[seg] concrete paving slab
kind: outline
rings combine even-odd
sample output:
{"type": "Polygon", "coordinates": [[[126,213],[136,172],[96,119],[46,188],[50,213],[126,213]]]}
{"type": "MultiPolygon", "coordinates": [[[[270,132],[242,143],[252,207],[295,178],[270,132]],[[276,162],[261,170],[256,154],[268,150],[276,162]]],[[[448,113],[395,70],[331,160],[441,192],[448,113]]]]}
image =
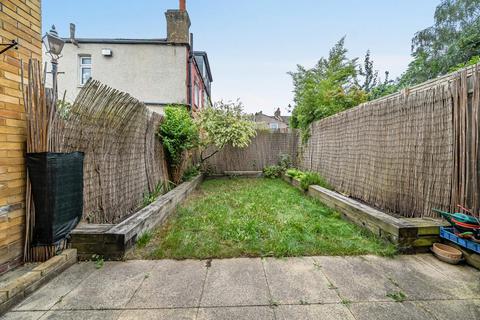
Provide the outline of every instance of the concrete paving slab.
{"type": "Polygon", "coordinates": [[[374,256],[367,256],[366,260],[376,272],[386,277],[396,286],[395,291],[400,291],[406,294],[406,300],[429,299],[434,300],[453,299],[457,296],[452,292],[450,285],[444,284],[450,280],[431,266],[413,258],[400,256],[393,259],[387,259],[374,256]]]}
{"type": "Polygon", "coordinates": [[[213,261],[208,271],[202,300],[199,306],[220,306],[271,305],[269,293],[261,259],[257,259],[239,258],[240,259],[217,260],[213,261]]]}
{"type": "Polygon", "coordinates": [[[355,302],[372,301],[387,301],[392,300],[386,296],[389,292],[393,292],[398,289],[395,285],[366,262],[365,257],[313,257],[317,265],[337,289],[342,299],[355,302]]]}
{"type": "Polygon", "coordinates": [[[95,272],[96,270],[93,263],[80,263],[74,265],[68,269],[68,271],[63,273],[58,276],[27,298],[14,308],[14,310],[21,310],[25,311],[30,310],[44,310],[46,311],[53,307],[60,299],[79,285],[84,280],[95,272]]]}
{"type": "Polygon", "coordinates": [[[457,298],[465,299],[480,298],[480,272],[477,270],[467,265],[451,265],[439,260],[431,254],[424,255],[416,255],[405,261],[409,264],[411,264],[415,261],[420,261],[427,265],[429,265],[444,275],[444,281],[438,283],[448,288],[451,293],[457,298]]]}
{"type": "Polygon", "coordinates": [[[346,306],[339,304],[327,304],[325,305],[285,305],[275,308],[276,319],[279,320],[355,320],[346,306]]]}
{"type": "Polygon", "coordinates": [[[73,311],[50,311],[44,314],[40,319],[41,320],[87,320],[85,319],[92,320],[117,320],[121,313],[121,311],[115,310],[77,310],[73,311]]]}
{"type": "Polygon", "coordinates": [[[281,304],[324,303],[340,302],[340,299],[336,291],[331,287],[329,282],[320,269],[316,265],[314,260],[310,258],[301,258],[279,259],[269,258],[263,260],[268,283],[273,300],[281,304]]]}
{"type": "Polygon", "coordinates": [[[0,320],[37,320],[41,318],[45,313],[44,311],[23,311],[21,312],[10,312],[2,316],[0,316],[0,320]]]}
{"type": "Polygon", "coordinates": [[[273,309],[269,307],[222,307],[220,308],[206,308],[200,309],[198,315],[197,320],[216,320],[220,319],[225,320],[249,320],[253,319],[258,320],[275,320],[275,315],[273,309]]]}
{"type": "Polygon", "coordinates": [[[161,261],[156,261],[153,268],[148,275],[131,300],[126,306],[127,309],[144,308],[159,308],[182,307],[198,307],[207,270],[204,261],[178,261],[165,260],[161,261]]]}
{"type": "Polygon", "coordinates": [[[449,320],[453,319],[472,320],[476,320],[480,319],[480,300],[450,300],[448,301],[429,301],[415,302],[415,304],[419,306],[434,316],[436,320],[449,320]]]}
{"type": "Polygon", "coordinates": [[[196,316],[197,312],[196,308],[192,309],[165,309],[143,310],[127,310],[123,311],[118,320],[194,320],[196,316]]]}
{"type": "Polygon", "coordinates": [[[410,302],[398,303],[400,302],[369,302],[365,303],[353,303],[347,306],[354,316],[356,320],[383,320],[387,319],[404,320],[420,319],[425,320],[435,320],[435,318],[421,308],[410,302]]]}
{"type": "Polygon", "coordinates": [[[63,299],[53,306],[53,309],[69,310],[74,309],[113,309],[124,308],[144,280],[146,275],[153,269],[154,262],[148,261],[130,261],[126,262],[106,262],[104,266],[95,272],[94,276],[89,277],[73,290],[64,297],[63,299]]]}

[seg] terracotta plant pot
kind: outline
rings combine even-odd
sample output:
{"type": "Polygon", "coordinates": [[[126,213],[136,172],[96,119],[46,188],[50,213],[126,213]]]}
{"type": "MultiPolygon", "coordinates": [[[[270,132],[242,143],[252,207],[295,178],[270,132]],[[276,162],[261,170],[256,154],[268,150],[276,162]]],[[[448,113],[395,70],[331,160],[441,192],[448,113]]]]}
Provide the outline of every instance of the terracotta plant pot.
{"type": "Polygon", "coordinates": [[[432,250],[436,257],[442,261],[452,264],[457,264],[461,261],[462,257],[462,252],[455,248],[444,244],[438,243],[434,243],[432,249],[432,250]]]}

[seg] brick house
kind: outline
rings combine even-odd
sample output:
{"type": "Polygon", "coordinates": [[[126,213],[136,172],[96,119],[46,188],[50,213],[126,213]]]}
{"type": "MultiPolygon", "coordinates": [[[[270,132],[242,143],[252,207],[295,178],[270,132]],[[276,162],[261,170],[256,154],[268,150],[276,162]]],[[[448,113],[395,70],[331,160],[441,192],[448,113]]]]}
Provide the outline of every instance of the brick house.
{"type": "MultiPolygon", "coordinates": [[[[25,225],[25,184],[26,120],[21,89],[21,60],[27,63],[30,58],[41,59],[41,5],[40,0],[1,0],[0,5],[0,40],[2,44],[9,43],[13,40],[18,41],[18,50],[12,49],[0,54],[0,274],[13,268],[22,262],[25,225]]],[[[6,47],[2,46],[0,50],[6,47]]]]}
{"type": "Polygon", "coordinates": [[[161,113],[165,105],[172,104],[180,104],[187,105],[195,111],[211,103],[211,84],[213,80],[207,53],[193,51],[193,37],[190,33],[190,20],[186,7],[185,0],[180,0],[180,6],[178,10],[168,10],[165,14],[167,22],[167,39],[123,39],[77,38],[72,34],[66,41],[59,64],[58,86],[60,96],[65,92],[68,101],[73,102],[84,84],[91,77],[114,88],[128,93],[142,101],[153,111],[161,113]]]}

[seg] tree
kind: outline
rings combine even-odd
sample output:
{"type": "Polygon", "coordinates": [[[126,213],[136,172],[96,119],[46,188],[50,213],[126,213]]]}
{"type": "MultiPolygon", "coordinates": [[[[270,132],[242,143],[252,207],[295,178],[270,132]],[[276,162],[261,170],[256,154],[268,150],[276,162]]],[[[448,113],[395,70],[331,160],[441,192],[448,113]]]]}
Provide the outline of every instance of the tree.
{"type": "Polygon", "coordinates": [[[170,167],[171,177],[174,183],[178,183],[181,179],[186,161],[188,159],[187,155],[188,151],[198,146],[199,140],[199,132],[198,127],[185,107],[181,106],[169,106],[165,108],[165,115],[164,120],[160,125],[157,134],[160,138],[166,151],[167,161],[170,167]]]}
{"type": "Polygon", "coordinates": [[[414,59],[410,64],[407,70],[401,77],[400,82],[401,86],[408,86],[417,84],[447,73],[454,67],[466,63],[476,56],[480,55],[480,0],[443,0],[440,5],[436,8],[434,17],[435,21],[434,25],[416,33],[412,41],[412,55],[414,59]]]}
{"type": "Polygon", "coordinates": [[[371,58],[370,50],[367,50],[364,60],[364,67],[360,66],[359,73],[364,79],[363,84],[361,87],[366,93],[369,93],[377,86],[378,82],[378,71],[374,69],[374,63],[372,59],[371,58]]]}
{"type": "Polygon", "coordinates": [[[388,95],[392,94],[396,92],[400,89],[398,84],[396,81],[390,80],[388,71],[385,71],[385,78],[383,82],[379,78],[379,82],[373,87],[369,93],[369,100],[374,100],[382,97],[388,95]]]}
{"type": "Polygon", "coordinates": [[[243,113],[243,106],[240,101],[227,103],[220,101],[213,106],[206,108],[200,112],[196,121],[197,125],[201,128],[201,161],[202,163],[220,151],[227,145],[239,148],[246,148],[250,143],[252,138],[256,135],[255,124],[248,115],[243,113]],[[207,156],[205,153],[209,153],[207,156]]]}
{"type": "Polygon", "coordinates": [[[302,136],[305,141],[309,136],[309,125],[315,121],[329,116],[357,105],[367,100],[367,95],[360,87],[357,80],[358,70],[357,59],[349,59],[347,56],[347,50],[345,47],[345,37],[342,37],[330,51],[328,58],[321,58],[313,68],[308,69],[298,64],[297,71],[288,73],[292,76],[294,87],[294,100],[296,105],[292,113],[291,124],[294,128],[299,128],[302,132],[302,136]]]}

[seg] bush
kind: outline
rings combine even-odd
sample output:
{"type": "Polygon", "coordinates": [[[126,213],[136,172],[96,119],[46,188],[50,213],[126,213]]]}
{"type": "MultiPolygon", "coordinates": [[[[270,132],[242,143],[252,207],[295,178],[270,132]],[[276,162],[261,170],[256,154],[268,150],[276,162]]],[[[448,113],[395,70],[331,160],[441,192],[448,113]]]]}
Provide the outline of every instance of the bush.
{"type": "Polygon", "coordinates": [[[312,172],[307,172],[300,174],[300,186],[304,191],[308,190],[309,186],[312,185],[317,185],[328,189],[332,189],[331,188],[325,180],[318,173],[312,172]]]}
{"type": "Polygon", "coordinates": [[[286,154],[281,154],[277,165],[268,166],[263,169],[264,176],[268,178],[279,178],[287,169],[291,167],[292,163],[290,155],[286,154]]]}
{"type": "Polygon", "coordinates": [[[193,166],[192,166],[186,169],[183,174],[182,181],[185,182],[189,181],[193,178],[199,175],[200,171],[200,167],[197,165],[193,166]]]}
{"type": "Polygon", "coordinates": [[[312,172],[303,172],[297,169],[287,169],[286,174],[288,176],[294,178],[300,181],[300,187],[304,190],[308,190],[309,185],[317,185],[328,189],[332,189],[330,185],[326,182],[324,178],[319,175],[318,173],[312,172]]]}
{"type": "Polygon", "coordinates": [[[291,156],[288,154],[281,154],[280,157],[280,159],[278,163],[278,167],[279,165],[282,169],[284,171],[292,167],[292,163],[291,156]]]}
{"type": "Polygon", "coordinates": [[[163,145],[167,152],[167,156],[170,166],[174,167],[180,165],[183,159],[184,152],[189,150],[197,146],[199,141],[199,131],[197,126],[185,107],[175,106],[170,106],[165,108],[165,119],[160,125],[157,135],[161,138],[163,145]]]}
{"type": "Polygon", "coordinates": [[[301,175],[304,173],[299,170],[294,168],[290,169],[289,168],[286,172],[286,175],[290,177],[300,179],[300,175],[301,175]]]}
{"type": "Polygon", "coordinates": [[[281,175],[284,171],[282,168],[282,167],[275,165],[271,166],[268,166],[263,169],[264,176],[267,178],[277,178],[281,176],[281,175]]]}

